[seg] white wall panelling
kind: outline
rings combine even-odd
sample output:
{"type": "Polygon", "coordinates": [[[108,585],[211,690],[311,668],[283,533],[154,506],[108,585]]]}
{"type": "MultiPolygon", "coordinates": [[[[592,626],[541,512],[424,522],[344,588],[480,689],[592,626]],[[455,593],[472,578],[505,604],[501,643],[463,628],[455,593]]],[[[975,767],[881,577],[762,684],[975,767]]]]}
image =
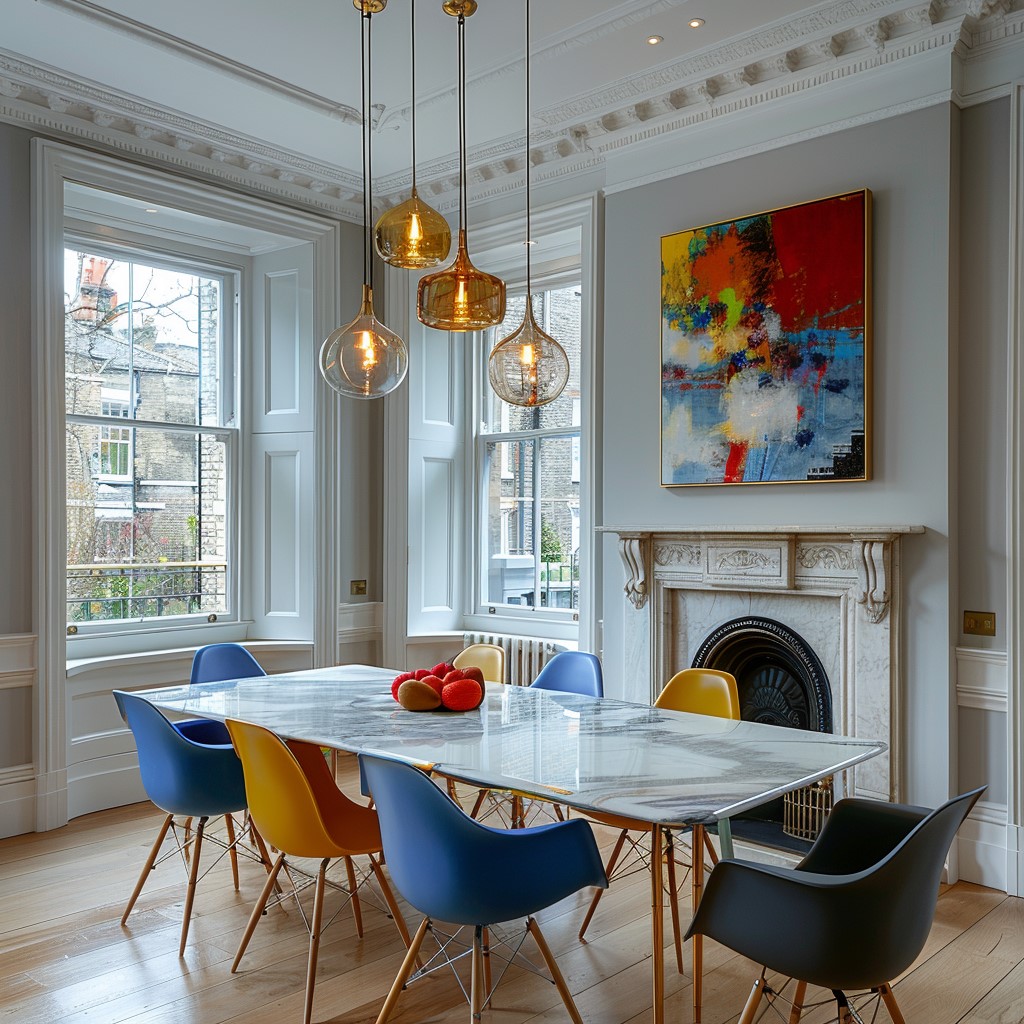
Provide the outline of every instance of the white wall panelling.
{"type": "Polygon", "coordinates": [[[31,704],[36,685],[36,637],[31,634],[0,635],[0,838],[32,830],[35,818],[35,772],[33,762],[32,731],[24,729],[24,723],[31,718],[31,704]]]}
{"type": "Polygon", "coordinates": [[[314,392],[317,372],[316,359],[320,341],[314,332],[313,285],[313,253],[311,244],[293,246],[279,252],[253,257],[253,429],[258,432],[277,431],[309,431],[313,430],[314,392]]]}
{"type": "MultiPolygon", "coordinates": [[[[135,656],[89,659],[68,663],[66,691],[72,728],[68,760],[68,818],[101,809],[146,799],[138,771],[138,761],[133,736],[118,714],[111,693],[112,689],[143,690],[154,686],[177,685],[188,681],[194,649],[190,647],[135,656]]],[[[269,673],[304,669],[312,666],[312,643],[245,642],[246,647],[269,673]]]]}
{"type": "Polygon", "coordinates": [[[463,421],[465,398],[464,345],[473,343],[474,335],[429,330],[410,317],[409,337],[410,363],[408,378],[408,601],[408,632],[417,633],[458,629],[462,617],[462,553],[467,535],[464,518],[465,447],[463,440],[463,421]]]}

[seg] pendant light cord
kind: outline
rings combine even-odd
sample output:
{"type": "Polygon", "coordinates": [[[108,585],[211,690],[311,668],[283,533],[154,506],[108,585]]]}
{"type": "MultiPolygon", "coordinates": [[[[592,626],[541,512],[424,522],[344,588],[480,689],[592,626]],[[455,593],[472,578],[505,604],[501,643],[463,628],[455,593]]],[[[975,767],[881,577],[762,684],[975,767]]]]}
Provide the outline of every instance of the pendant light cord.
{"type": "Polygon", "coordinates": [[[460,233],[464,231],[466,226],[466,208],[468,201],[468,194],[466,164],[466,96],[465,41],[465,16],[460,14],[458,20],[458,38],[459,50],[458,54],[459,72],[459,137],[460,159],[460,212],[459,223],[460,233]]]}
{"type": "Polygon", "coordinates": [[[416,193],[416,49],[415,12],[415,0],[410,0],[410,23],[411,57],[410,65],[411,71],[411,112],[412,160],[412,194],[416,193]]]}
{"type": "Polygon", "coordinates": [[[370,238],[371,210],[371,163],[369,134],[370,130],[369,123],[371,108],[370,76],[372,72],[370,39],[372,14],[368,10],[361,15],[365,21],[364,29],[361,33],[361,66],[363,114],[362,121],[363,171],[364,282],[368,284],[372,294],[373,282],[373,273],[370,238]]]}
{"type": "Polygon", "coordinates": [[[530,0],[525,0],[525,88],[526,110],[525,115],[526,165],[525,169],[526,219],[526,265],[527,287],[527,303],[532,306],[531,261],[531,164],[530,141],[531,93],[530,27],[530,0]]]}

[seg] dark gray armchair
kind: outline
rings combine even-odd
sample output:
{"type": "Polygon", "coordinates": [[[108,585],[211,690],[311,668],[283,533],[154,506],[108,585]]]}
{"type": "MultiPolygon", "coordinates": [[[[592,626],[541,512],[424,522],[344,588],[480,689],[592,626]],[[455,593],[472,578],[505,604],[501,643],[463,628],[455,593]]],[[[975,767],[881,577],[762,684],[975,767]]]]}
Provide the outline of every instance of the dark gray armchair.
{"type": "Polygon", "coordinates": [[[727,859],[716,866],[686,936],[705,935],[763,966],[738,1023],[750,1024],[762,996],[770,992],[766,970],[797,980],[792,1021],[798,1021],[808,983],[831,990],[837,999],[839,1024],[854,1022],[845,993],[865,989],[881,996],[895,1024],[904,1024],[889,983],[912,963],[924,945],[932,923],[944,861],[955,834],[985,787],[958,796],[935,810],[860,799],[838,801],[816,843],[797,868],[784,868],[727,859]]]}

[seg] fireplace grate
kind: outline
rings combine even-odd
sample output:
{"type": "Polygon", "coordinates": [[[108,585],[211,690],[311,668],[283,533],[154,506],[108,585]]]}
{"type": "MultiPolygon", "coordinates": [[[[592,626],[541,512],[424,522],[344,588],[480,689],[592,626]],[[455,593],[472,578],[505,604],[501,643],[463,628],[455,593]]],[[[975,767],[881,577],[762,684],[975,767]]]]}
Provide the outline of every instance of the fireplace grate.
{"type": "Polygon", "coordinates": [[[809,786],[783,795],[783,832],[795,838],[814,841],[824,825],[826,819],[832,808],[834,792],[833,781],[831,776],[809,786]]]}

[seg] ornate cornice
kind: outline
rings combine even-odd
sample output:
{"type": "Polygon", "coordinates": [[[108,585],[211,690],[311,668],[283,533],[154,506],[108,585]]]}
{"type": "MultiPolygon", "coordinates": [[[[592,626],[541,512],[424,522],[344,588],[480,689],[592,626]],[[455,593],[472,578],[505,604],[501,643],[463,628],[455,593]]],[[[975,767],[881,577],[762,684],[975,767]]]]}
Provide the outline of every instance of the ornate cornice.
{"type": "MultiPolygon", "coordinates": [[[[839,0],[810,12],[535,113],[533,180],[536,185],[602,168],[608,156],[837,83],[941,49],[968,59],[1024,32],[1024,0],[839,0]]],[[[163,165],[357,221],[361,218],[361,181],[358,175],[131,96],[0,50],[0,119],[163,165]]],[[[469,152],[470,200],[478,202],[517,192],[523,185],[522,133],[512,133],[469,152]]],[[[330,115],[352,121],[354,111],[207,51],[198,50],[189,56],[225,73],[250,80],[330,115]]],[[[536,57],[556,56],[683,0],[637,1],[615,19],[577,26],[581,31],[549,43],[536,57]]],[[[443,213],[457,209],[458,170],[455,156],[417,168],[419,191],[443,213]]],[[[374,192],[383,207],[405,199],[410,182],[407,172],[375,180],[374,192]]],[[[176,51],[181,41],[119,16],[119,30],[145,34],[149,41],[176,51]]],[[[88,0],[42,0],[48,4],[97,17],[114,17],[88,0]]],[[[376,130],[397,126],[408,112],[399,109],[376,112],[376,130]]],[[[931,96],[863,114],[862,121],[936,100],[931,96]]],[[[849,119],[806,131],[821,134],[859,121],[849,119]]],[[[488,74],[510,74],[519,65],[513,62],[488,74]]],[[[716,162],[707,155],[694,167],[716,162]]],[[[733,151],[717,159],[744,155],[733,151]]]]}

